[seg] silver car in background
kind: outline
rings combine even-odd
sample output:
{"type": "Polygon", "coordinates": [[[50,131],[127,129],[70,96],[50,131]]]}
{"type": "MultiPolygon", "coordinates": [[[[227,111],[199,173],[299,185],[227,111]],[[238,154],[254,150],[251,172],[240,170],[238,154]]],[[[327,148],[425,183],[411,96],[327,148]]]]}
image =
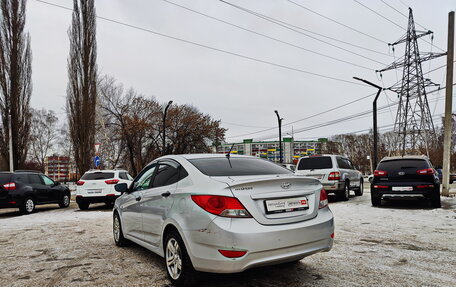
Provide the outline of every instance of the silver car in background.
{"type": "Polygon", "coordinates": [[[126,183],[116,185],[116,189],[123,193],[115,202],[113,228],[115,244],[122,247],[130,240],[164,257],[169,279],[176,286],[188,286],[195,277],[196,271],[220,273],[229,273],[240,272],[253,267],[300,260],[306,256],[323,251],[328,251],[332,248],[334,235],[333,215],[329,208],[326,194],[318,180],[297,175],[267,160],[246,156],[215,154],[192,154],[163,156],[146,166],[127,189],[126,183]]]}

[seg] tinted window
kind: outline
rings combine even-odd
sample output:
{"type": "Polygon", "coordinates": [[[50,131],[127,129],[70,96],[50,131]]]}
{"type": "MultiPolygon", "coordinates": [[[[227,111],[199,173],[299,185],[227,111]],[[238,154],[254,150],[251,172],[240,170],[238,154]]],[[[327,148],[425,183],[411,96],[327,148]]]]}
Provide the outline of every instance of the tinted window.
{"type": "Polygon", "coordinates": [[[425,160],[417,159],[399,159],[397,160],[383,161],[378,164],[377,170],[381,170],[390,172],[401,171],[415,171],[421,169],[425,169],[430,167],[426,161],[425,160]]]}
{"type": "Polygon", "coordinates": [[[119,177],[120,179],[129,180],[129,179],[126,172],[119,172],[119,177]]]}
{"type": "Polygon", "coordinates": [[[114,178],[114,173],[112,172],[95,172],[91,173],[85,173],[81,178],[81,180],[102,180],[114,178]]]}
{"type": "Polygon", "coordinates": [[[152,187],[157,187],[170,185],[177,182],[179,179],[179,170],[178,165],[160,163],[155,176],[154,179],[152,187]]]}
{"type": "Polygon", "coordinates": [[[2,185],[6,183],[8,183],[12,180],[11,179],[12,174],[10,173],[0,173],[0,184],[2,184],[2,185]]]}
{"type": "Polygon", "coordinates": [[[315,157],[303,158],[301,159],[298,166],[298,170],[302,170],[321,169],[328,169],[332,168],[332,162],[331,157],[325,156],[317,156],[319,157],[315,157]]]}
{"type": "Polygon", "coordinates": [[[138,190],[148,189],[150,185],[151,179],[153,175],[155,170],[156,165],[155,163],[151,165],[146,167],[140,174],[136,179],[133,184],[133,191],[138,190]]]}
{"type": "Polygon", "coordinates": [[[29,179],[28,174],[15,174],[14,177],[14,181],[20,183],[29,184],[29,179]]]}
{"type": "Polygon", "coordinates": [[[260,159],[250,158],[241,158],[231,157],[230,159],[226,158],[206,158],[189,160],[194,166],[204,174],[210,176],[234,176],[257,175],[284,174],[292,174],[292,172],[281,167],[269,161],[260,159]]]}
{"type": "Polygon", "coordinates": [[[29,180],[30,184],[36,184],[41,185],[43,184],[39,176],[40,175],[34,174],[29,174],[29,180]]]}
{"type": "Polygon", "coordinates": [[[350,160],[344,159],[344,160],[346,163],[348,169],[354,169],[353,165],[350,160]]]}
{"type": "Polygon", "coordinates": [[[52,180],[46,176],[42,175],[39,176],[42,178],[42,179],[45,185],[53,185],[55,184],[53,180],[52,180]]]}
{"type": "Polygon", "coordinates": [[[338,167],[342,169],[350,169],[350,168],[349,164],[347,160],[340,157],[336,157],[338,167]]]}

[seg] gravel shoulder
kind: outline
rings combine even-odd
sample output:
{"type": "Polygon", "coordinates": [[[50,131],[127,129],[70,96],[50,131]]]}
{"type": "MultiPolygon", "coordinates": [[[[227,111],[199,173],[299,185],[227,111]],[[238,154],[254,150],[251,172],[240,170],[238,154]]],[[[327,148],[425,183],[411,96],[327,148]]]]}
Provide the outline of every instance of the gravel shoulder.
{"type": "MultiPolygon", "coordinates": [[[[456,198],[442,198],[443,209],[431,209],[425,201],[386,202],[381,208],[373,208],[370,203],[370,195],[367,189],[362,197],[351,197],[348,202],[331,201],[330,206],[336,219],[336,237],[333,249],[329,252],[317,254],[306,258],[299,262],[249,270],[243,273],[227,275],[203,274],[200,286],[284,286],[288,287],[299,286],[455,286],[456,246],[456,198]]],[[[59,209],[57,205],[40,206],[35,214],[20,216],[16,210],[0,210],[0,286],[167,286],[165,267],[160,257],[137,245],[121,248],[115,246],[112,237],[112,211],[101,205],[95,205],[87,211],[79,211],[74,201],[69,208],[59,209]]]]}

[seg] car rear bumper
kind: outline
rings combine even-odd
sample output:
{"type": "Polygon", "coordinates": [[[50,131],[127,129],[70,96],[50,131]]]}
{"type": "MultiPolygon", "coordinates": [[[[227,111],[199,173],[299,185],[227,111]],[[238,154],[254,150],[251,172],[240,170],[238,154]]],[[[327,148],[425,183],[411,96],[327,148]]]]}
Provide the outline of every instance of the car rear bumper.
{"type": "Polygon", "coordinates": [[[436,193],[437,191],[434,189],[419,191],[390,191],[392,190],[387,191],[376,189],[371,189],[371,192],[372,196],[381,197],[385,198],[388,197],[430,197],[436,193]]]}
{"type": "Polygon", "coordinates": [[[88,196],[76,195],[76,202],[79,203],[83,202],[94,203],[98,203],[115,202],[115,200],[121,195],[112,195],[106,196],[108,195],[100,196],[91,196],[93,195],[88,196]]]}
{"type": "Polygon", "coordinates": [[[247,269],[255,267],[293,261],[318,252],[328,251],[332,248],[334,228],[333,216],[328,207],[319,211],[316,218],[297,223],[277,225],[261,225],[254,219],[234,219],[218,217],[211,222],[208,227],[202,230],[184,231],[186,242],[191,260],[195,269],[199,271],[219,273],[232,273],[241,272],[247,269]],[[242,257],[233,259],[227,258],[220,254],[219,249],[226,250],[247,250],[246,254],[242,257]]]}
{"type": "Polygon", "coordinates": [[[322,182],[323,188],[328,192],[332,192],[336,191],[343,190],[344,186],[345,183],[343,182],[333,181],[335,182],[322,182]]]}

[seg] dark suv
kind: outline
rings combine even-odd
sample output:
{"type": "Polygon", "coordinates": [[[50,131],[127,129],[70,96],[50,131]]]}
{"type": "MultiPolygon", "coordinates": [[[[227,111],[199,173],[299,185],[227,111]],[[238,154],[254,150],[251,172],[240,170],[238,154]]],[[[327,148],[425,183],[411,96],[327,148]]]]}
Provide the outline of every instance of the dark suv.
{"type": "Polygon", "coordinates": [[[427,157],[423,156],[405,156],[403,157],[387,157],[381,160],[376,169],[374,175],[371,185],[371,200],[373,206],[381,206],[381,198],[392,197],[424,197],[430,200],[432,206],[437,208],[441,207],[440,196],[440,182],[436,171],[427,157]]]}
{"type": "Polygon", "coordinates": [[[54,181],[42,173],[30,171],[15,171],[14,173],[8,172],[0,172],[0,208],[19,208],[22,214],[27,214],[31,213],[35,210],[35,205],[41,204],[58,203],[61,208],[69,207],[70,201],[70,191],[68,187],[62,185],[58,182],[54,181]]]}

